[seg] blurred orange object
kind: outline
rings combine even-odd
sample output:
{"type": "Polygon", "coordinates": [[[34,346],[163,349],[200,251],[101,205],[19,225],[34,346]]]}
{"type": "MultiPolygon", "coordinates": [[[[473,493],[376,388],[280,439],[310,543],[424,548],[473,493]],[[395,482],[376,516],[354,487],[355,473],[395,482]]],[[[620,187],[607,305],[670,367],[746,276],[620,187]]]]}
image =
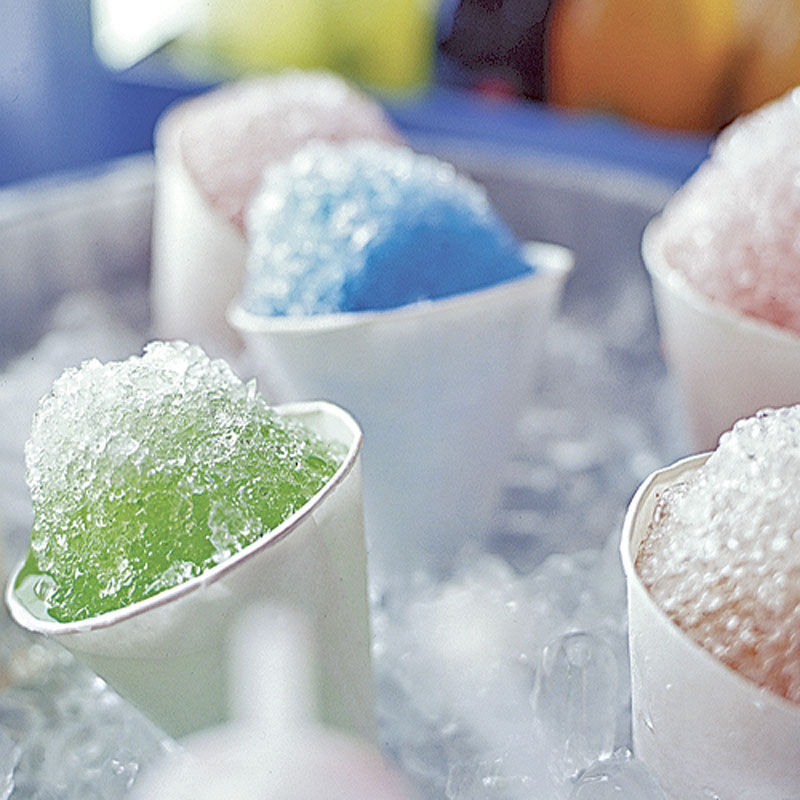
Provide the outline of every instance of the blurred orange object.
{"type": "Polygon", "coordinates": [[[739,114],[753,109],[800,82],[800,0],[646,0],[555,0],[550,21],[547,62],[548,99],[556,105],[604,110],[660,127],[700,131],[716,131],[739,114]]]}
{"type": "Polygon", "coordinates": [[[732,55],[737,45],[737,25],[734,0],[559,0],[554,6],[549,34],[548,61],[549,100],[557,105],[604,109],[657,126],[696,130],[713,130],[732,116],[724,88],[732,66],[732,55]]]}
{"type": "Polygon", "coordinates": [[[800,0],[771,0],[766,3],[755,0],[739,0],[742,18],[742,26],[746,32],[748,44],[739,89],[739,113],[751,112],[768,101],[777,98],[789,89],[800,84],[800,0]]]}

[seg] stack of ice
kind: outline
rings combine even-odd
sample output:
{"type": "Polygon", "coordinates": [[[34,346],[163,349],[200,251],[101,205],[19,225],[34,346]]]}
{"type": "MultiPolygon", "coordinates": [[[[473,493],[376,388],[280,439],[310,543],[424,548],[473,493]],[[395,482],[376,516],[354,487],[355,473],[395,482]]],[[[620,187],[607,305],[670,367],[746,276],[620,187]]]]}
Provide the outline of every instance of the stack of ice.
{"type": "Polygon", "coordinates": [[[697,289],[710,298],[758,318],[800,332],[800,238],[800,147],[800,88],[731,124],[718,138],[707,161],[668,204],[663,215],[664,254],[671,265],[682,272],[697,289]]]}
{"type": "Polygon", "coordinates": [[[662,800],[663,794],[645,766],[629,754],[629,693],[623,583],[616,553],[616,536],[604,550],[552,556],[528,574],[519,574],[498,556],[476,554],[451,581],[438,584],[422,581],[410,598],[387,592],[374,600],[375,655],[382,734],[392,754],[415,781],[423,797],[446,797],[452,800],[523,800],[531,798],[595,800],[634,796],[639,800],[662,800]]]}
{"type": "Polygon", "coordinates": [[[76,662],[59,646],[40,640],[34,643],[29,636],[12,627],[2,614],[2,646],[0,650],[0,672],[3,688],[0,694],[0,798],[20,800],[122,800],[153,763],[175,751],[176,745],[142,715],[115,694],[102,680],[76,662]]]}
{"type": "Polygon", "coordinates": [[[531,267],[523,258],[513,235],[491,207],[484,190],[449,165],[433,157],[416,154],[408,148],[378,142],[356,141],[338,145],[313,141],[287,161],[269,167],[248,214],[250,250],[243,306],[250,312],[267,315],[301,315],[392,308],[489,286],[531,272],[531,267]]]}
{"type": "Polygon", "coordinates": [[[636,569],[658,605],[701,646],[749,679],[794,702],[800,702],[800,502],[796,489],[800,480],[800,406],[759,412],[755,417],[738,422],[731,431],[722,436],[718,447],[705,464],[684,482],[666,490],[659,501],[654,519],[637,555],[636,569]]]}
{"type": "Polygon", "coordinates": [[[17,591],[29,589],[59,621],[80,619],[124,606],[178,584],[227,559],[276,526],[307,502],[332,477],[343,455],[299,425],[272,411],[251,383],[243,384],[223,361],[211,361],[200,348],[181,343],[152,342],[140,357],[104,364],[95,359],[64,372],[38,407],[26,449],[27,476],[35,512],[30,554],[18,578],[17,591]]]}

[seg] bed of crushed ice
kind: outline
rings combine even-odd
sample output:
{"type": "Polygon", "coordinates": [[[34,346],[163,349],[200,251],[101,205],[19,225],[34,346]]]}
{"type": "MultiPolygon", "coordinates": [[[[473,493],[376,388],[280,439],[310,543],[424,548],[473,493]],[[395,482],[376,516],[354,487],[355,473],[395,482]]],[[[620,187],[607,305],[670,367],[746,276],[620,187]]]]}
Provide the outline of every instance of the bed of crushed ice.
{"type": "MultiPolygon", "coordinates": [[[[443,581],[421,574],[410,591],[400,591],[380,575],[371,575],[375,662],[382,748],[410,778],[423,798],[530,800],[662,799],[646,767],[630,755],[630,697],[626,642],[625,587],[616,549],[625,505],[644,475],[681,453],[670,388],[659,360],[646,281],[628,283],[611,308],[568,304],[554,326],[541,379],[521,424],[491,545],[487,552],[466,552],[452,575],[443,581]]],[[[168,758],[176,745],[58,646],[18,630],[0,611],[0,799],[109,800],[125,797],[141,773],[159,758],[168,758]]],[[[142,347],[144,336],[119,324],[110,299],[95,295],[68,296],[56,309],[47,334],[30,351],[6,364],[0,376],[0,491],[6,567],[23,554],[31,521],[21,453],[36,403],[63,367],[89,357],[122,358],[142,347]]]]}

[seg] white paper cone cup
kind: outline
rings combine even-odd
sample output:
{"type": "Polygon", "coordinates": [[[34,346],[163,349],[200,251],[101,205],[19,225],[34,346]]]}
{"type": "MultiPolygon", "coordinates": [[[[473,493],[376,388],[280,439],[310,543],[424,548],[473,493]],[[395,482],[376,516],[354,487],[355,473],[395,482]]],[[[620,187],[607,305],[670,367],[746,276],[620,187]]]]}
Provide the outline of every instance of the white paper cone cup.
{"type": "Polygon", "coordinates": [[[241,231],[222,213],[213,207],[199,191],[184,165],[179,146],[184,108],[180,105],[165,114],[155,129],[156,182],[153,212],[151,290],[151,323],[154,336],[165,339],[181,338],[198,344],[215,357],[231,357],[241,350],[242,342],[226,320],[227,309],[240,289],[247,252],[246,240],[241,231]]]}
{"type": "Polygon", "coordinates": [[[649,476],[639,488],[628,509],[622,534],[621,553],[628,589],[629,635],[632,685],[633,745],[635,754],[651,766],[668,796],[674,800],[789,800],[800,796],[800,707],[740,676],[697,644],[662,612],[642,583],[634,568],[635,557],[652,517],[657,498],[666,487],[680,481],[706,461],[707,454],[686,459],[649,476]]]}
{"type": "Polygon", "coordinates": [[[645,229],[642,246],[643,260],[651,277],[664,356],[674,376],[684,404],[692,446],[698,450],[713,449],[722,433],[731,428],[734,422],[767,407],[782,407],[800,402],[800,335],[743,314],[708,299],[688,283],[681,273],[669,265],[663,253],[660,221],[657,216],[645,229]]]}
{"type": "Polygon", "coordinates": [[[540,267],[536,273],[487,289],[392,310],[299,317],[255,316],[238,307],[231,308],[231,322],[241,333],[261,385],[278,397],[325,398],[344,406],[355,416],[365,433],[364,494],[367,539],[371,563],[395,575],[408,576],[416,570],[446,571],[465,542],[480,543],[487,535],[500,488],[502,465],[510,456],[516,421],[531,386],[534,365],[544,349],[544,335],[573,261],[571,251],[555,245],[530,244],[527,256],[540,267]]]}
{"type": "Polygon", "coordinates": [[[16,573],[10,579],[5,597],[13,618],[25,628],[51,636],[73,653],[174,737],[229,719],[231,694],[226,683],[229,638],[241,614],[254,603],[264,601],[297,608],[311,624],[315,661],[319,665],[316,688],[321,721],[369,740],[375,739],[374,698],[371,664],[360,468],[361,432],[354,420],[340,408],[326,403],[298,403],[277,408],[278,412],[298,419],[322,437],[342,442],[349,448],[346,459],[325,487],[283,524],[226,561],[187,582],[125,608],[74,623],[59,623],[26,608],[13,590],[16,573]]]}

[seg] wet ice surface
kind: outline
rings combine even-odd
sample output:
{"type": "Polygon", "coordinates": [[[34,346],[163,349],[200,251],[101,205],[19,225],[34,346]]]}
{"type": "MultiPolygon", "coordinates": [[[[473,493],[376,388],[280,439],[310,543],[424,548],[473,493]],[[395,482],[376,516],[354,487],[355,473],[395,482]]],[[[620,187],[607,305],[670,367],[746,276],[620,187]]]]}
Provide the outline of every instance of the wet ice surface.
{"type": "Polygon", "coordinates": [[[0,798],[23,800],[114,800],[125,797],[140,773],[158,758],[169,756],[175,746],[146,719],[122,700],[91,672],[77,664],[71,656],[59,646],[29,635],[16,628],[3,610],[0,616],[2,631],[0,650],[0,798]]]}
{"type": "Polygon", "coordinates": [[[800,243],[796,234],[800,217],[800,153],[796,145],[800,127],[800,90],[795,89],[749,114],[741,116],[719,135],[709,157],[667,206],[664,213],[663,250],[670,263],[706,296],[753,316],[800,333],[800,282],[796,279],[800,262],[800,243]]]}
{"type": "MultiPolygon", "coordinates": [[[[564,315],[556,324],[543,371],[545,376],[520,427],[517,451],[508,469],[506,493],[489,553],[466,553],[450,581],[435,582],[422,574],[413,587],[401,589],[373,574],[375,664],[378,678],[381,743],[416,785],[422,798],[518,800],[603,800],[614,797],[662,800],[645,766],[629,757],[629,702],[623,582],[616,554],[618,532],[626,503],[646,472],[680,454],[680,443],[672,439],[671,400],[655,351],[644,281],[615,294],[616,302],[595,307],[568,300],[564,315]]],[[[66,653],[18,630],[3,615],[0,621],[0,773],[0,798],[14,780],[13,798],[122,798],[166,747],[164,737],[66,653]]],[[[117,358],[139,349],[145,338],[121,329],[99,309],[81,316],[80,334],[69,328],[3,372],[0,397],[13,422],[1,430],[3,526],[12,560],[22,554],[30,530],[20,451],[37,398],[67,363],[76,363],[89,354],[117,358]]]]}
{"type": "Polygon", "coordinates": [[[800,655],[800,585],[800,506],[796,490],[800,477],[800,405],[775,410],[767,409],[740,421],[721,437],[717,449],[705,463],[681,483],[665,489],[657,506],[653,522],[637,553],[636,568],[657,604],[700,645],[749,679],[795,702],[800,702],[800,677],[797,666],[800,655]]]}
{"type": "Polygon", "coordinates": [[[335,144],[314,140],[289,159],[265,170],[264,180],[251,205],[247,216],[250,245],[242,303],[250,312],[267,315],[305,315],[395,308],[422,300],[446,297],[520,277],[531,272],[510,229],[490,204],[484,188],[460,173],[449,163],[407,148],[374,141],[359,141],[335,144]]]}

